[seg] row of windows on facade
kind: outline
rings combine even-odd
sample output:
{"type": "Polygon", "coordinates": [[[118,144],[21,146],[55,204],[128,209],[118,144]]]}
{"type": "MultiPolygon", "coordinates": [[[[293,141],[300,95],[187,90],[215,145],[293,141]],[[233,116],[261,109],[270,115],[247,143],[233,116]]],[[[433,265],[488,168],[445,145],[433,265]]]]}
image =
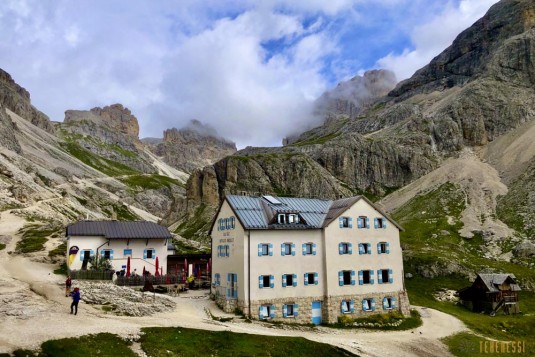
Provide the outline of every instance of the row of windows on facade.
{"type": "MultiPolygon", "coordinates": [[[[100,251],[100,259],[105,259],[114,260],[114,249],[104,249],[100,251]]],[[[156,250],[152,248],[147,248],[149,249],[144,249],[143,255],[143,259],[156,259],[156,250]]],[[[86,259],[90,259],[94,257],[94,250],[80,250],[80,262],[86,259]]],[[[132,253],[132,249],[123,249],[123,258],[133,257],[132,253]]]]}
{"type": "MultiPolygon", "coordinates": [[[[268,304],[259,306],[259,319],[274,319],[277,315],[276,313],[277,309],[274,304],[266,305],[268,304]]],[[[299,307],[298,304],[291,303],[282,305],[282,318],[298,317],[299,312],[298,311],[299,307]]],[[[355,299],[348,299],[346,300],[342,300],[340,306],[340,312],[343,314],[355,313],[355,299]]],[[[376,303],[375,298],[362,298],[360,305],[363,312],[371,312],[376,310],[376,303]]],[[[390,296],[385,296],[382,300],[382,304],[383,310],[392,310],[397,308],[395,298],[390,296]]]]}
{"type": "MultiPolygon", "coordinates": [[[[343,271],[339,271],[338,274],[339,286],[351,285],[355,285],[356,283],[355,277],[356,273],[354,270],[347,270],[343,271]]],[[[374,270],[362,270],[358,272],[358,281],[359,285],[373,285],[375,281],[374,278],[374,270]]],[[[393,273],[392,269],[380,269],[376,271],[378,284],[382,284],[393,283],[393,273]]],[[[275,279],[274,275],[259,275],[259,288],[275,288],[275,279]]],[[[298,283],[298,279],[296,274],[282,274],[281,282],[282,287],[296,287],[298,283]]],[[[317,272],[311,272],[309,273],[304,273],[303,282],[305,286],[312,285],[318,285],[319,281],[319,276],[317,272]]],[[[216,286],[220,284],[220,278],[217,273],[214,280],[216,286]]]]}
{"type": "Polygon", "coordinates": [[[235,220],[236,220],[234,216],[232,216],[228,218],[222,218],[218,219],[217,227],[218,231],[229,230],[235,229],[235,220]]]}
{"type": "MultiPolygon", "coordinates": [[[[369,229],[370,225],[369,218],[365,216],[358,216],[357,219],[357,228],[362,229],[369,229]]],[[[339,218],[339,228],[352,228],[353,226],[352,222],[353,218],[351,217],[343,216],[339,218]]],[[[374,220],[374,229],[387,229],[387,224],[386,219],[381,217],[375,217],[374,220]]]]}
{"type": "MultiPolygon", "coordinates": [[[[258,243],[258,256],[273,256],[273,244],[269,243],[258,243]]],[[[281,243],[281,256],[296,256],[296,247],[294,243],[281,243]]],[[[316,243],[302,243],[302,255],[316,255],[316,243]]],[[[348,254],[352,254],[352,243],[346,242],[341,242],[339,245],[339,255],[348,254]]],[[[377,245],[377,254],[390,254],[389,244],[388,242],[379,242],[377,245]]],[[[359,254],[372,254],[372,249],[370,243],[359,243],[359,254]]],[[[218,246],[218,256],[229,256],[228,254],[229,245],[224,246],[218,246]]]]}

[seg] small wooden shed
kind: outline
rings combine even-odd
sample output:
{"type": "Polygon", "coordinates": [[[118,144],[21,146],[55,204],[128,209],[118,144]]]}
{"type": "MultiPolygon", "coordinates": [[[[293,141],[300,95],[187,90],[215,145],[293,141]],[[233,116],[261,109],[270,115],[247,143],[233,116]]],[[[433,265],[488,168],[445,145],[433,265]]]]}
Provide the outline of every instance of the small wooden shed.
{"type": "Polygon", "coordinates": [[[459,297],[462,304],[475,312],[483,312],[490,313],[493,317],[499,309],[503,309],[505,314],[514,313],[520,313],[518,302],[518,291],[521,290],[513,274],[478,274],[472,286],[459,290],[459,297]]]}

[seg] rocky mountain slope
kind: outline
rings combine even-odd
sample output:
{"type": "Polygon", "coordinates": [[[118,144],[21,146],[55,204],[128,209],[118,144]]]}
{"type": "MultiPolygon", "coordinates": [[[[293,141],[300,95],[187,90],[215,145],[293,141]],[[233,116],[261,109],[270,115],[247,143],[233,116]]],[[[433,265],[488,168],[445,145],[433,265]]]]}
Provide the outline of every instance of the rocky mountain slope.
{"type": "MultiPolygon", "coordinates": [[[[444,216],[453,211],[443,225],[434,224],[424,230],[426,240],[445,232],[462,247],[465,238],[478,242],[470,255],[478,263],[459,262],[457,272],[473,272],[485,263],[475,258],[480,256],[515,263],[512,270],[518,266],[532,269],[535,265],[533,255],[526,259],[514,256],[515,247],[533,240],[529,218],[533,207],[532,193],[528,191],[533,179],[532,170],[535,150],[523,150],[533,142],[521,134],[532,126],[535,115],[535,64],[535,2],[525,0],[503,0],[491,8],[485,16],[459,35],[452,44],[411,78],[398,84],[390,93],[356,116],[333,115],[329,122],[302,135],[298,140],[283,148],[247,148],[212,165],[193,172],[187,184],[187,200],[179,201],[177,230],[190,237],[205,238],[208,225],[198,218],[203,214],[207,219],[225,194],[265,194],[331,198],[363,193],[376,200],[386,196],[381,203],[404,224],[416,224],[427,218],[410,211],[421,206],[421,201],[441,199],[445,207],[444,216]],[[461,205],[448,199],[448,195],[463,201],[461,205]]],[[[423,250],[406,231],[407,248],[419,256],[423,250]]],[[[443,249],[439,240],[435,239],[425,244],[436,253],[443,249]]],[[[444,267],[452,262],[444,257],[444,267]]],[[[527,271],[519,267],[521,276],[527,271]]]]}
{"type": "Polygon", "coordinates": [[[237,151],[235,143],[229,141],[219,136],[215,129],[203,124],[197,120],[192,120],[187,126],[181,129],[172,128],[164,131],[162,140],[151,138],[141,140],[157,155],[161,157],[164,162],[171,166],[188,173],[192,172],[194,169],[203,167],[211,164],[237,151]]]}

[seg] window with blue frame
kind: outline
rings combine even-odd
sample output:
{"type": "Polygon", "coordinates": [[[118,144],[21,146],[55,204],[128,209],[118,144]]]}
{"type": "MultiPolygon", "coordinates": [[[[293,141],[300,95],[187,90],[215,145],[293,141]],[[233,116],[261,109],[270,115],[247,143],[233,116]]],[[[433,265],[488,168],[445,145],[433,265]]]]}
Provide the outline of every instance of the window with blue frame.
{"type": "Polygon", "coordinates": [[[298,315],[298,304],[284,304],[283,307],[283,317],[286,318],[293,317],[297,317],[298,315]]]}
{"type": "Polygon", "coordinates": [[[345,314],[354,313],[355,310],[354,305],[354,300],[352,299],[341,300],[341,312],[345,314]]]}
{"type": "Polygon", "coordinates": [[[112,260],[113,258],[113,250],[111,249],[105,249],[101,251],[101,258],[103,259],[112,260]]]}
{"type": "Polygon", "coordinates": [[[259,243],[258,246],[258,256],[272,256],[273,254],[273,245],[270,243],[259,243]]]}
{"type": "Polygon", "coordinates": [[[375,299],[373,298],[362,299],[362,311],[375,311],[375,299]]]}
{"type": "Polygon", "coordinates": [[[297,286],[297,278],[296,274],[283,274],[282,277],[282,286],[285,287],[293,287],[297,286]]]}
{"type": "Polygon", "coordinates": [[[359,229],[366,228],[370,229],[369,222],[369,218],[366,216],[359,216],[357,219],[357,225],[359,229]]]}
{"type": "Polygon", "coordinates": [[[275,306],[273,305],[261,305],[259,308],[259,318],[260,320],[267,319],[273,319],[275,316],[275,306]]]}
{"type": "Polygon", "coordinates": [[[394,297],[384,297],[383,300],[383,308],[384,310],[388,310],[395,309],[396,307],[396,301],[394,297]]]}
{"type": "Polygon", "coordinates": [[[311,242],[307,243],[303,243],[302,247],[303,255],[315,255],[316,253],[316,244],[311,242]]]}
{"type": "Polygon", "coordinates": [[[389,243],[387,242],[380,242],[376,244],[378,245],[377,246],[378,254],[389,254],[389,243]]]}
{"type": "Polygon", "coordinates": [[[281,244],[281,256],[295,256],[295,244],[293,243],[285,243],[281,244]]]}
{"type": "Polygon", "coordinates": [[[132,257],[132,249],[124,249],[123,252],[123,257],[132,257]]]}
{"type": "Polygon", "coordinates": [[[352,244],[348,242],[343,242],[339,243],[339,254],[342,255],[348,254],[352,254],[352,244]]]}
{"type": "Polygon", "coordinates": [[[362,270],[360,271],[359,272],[359,285],[368,285],[368,284],[372,285],[374,284],[373,273],[371,270],[362,270]]]}
{"type": "Polygon", "coordinates": [[[155,259],[156,257],[156,250],[152,248],[148,248],[144,250],[144,254],[143,259],[155,259]]]}
{"type": "Polygon", "coordinates": [[[378,217],[374,219],[374,227],[377,229],[385,229],[387,225],[386,223],[386,219],[381,217],[378,217]]]}
{"type": "Polygon", "coordinates": [[[312,285],[318,285],[319,281],[317,272],[312,272],[308,273],[304,273],[304,284],[305,286],[312,285]]]}
{"type": "Polygon", "coordinates": [[[382,270],[377,270],[378,279],[378,283],[381,284],[392,283],[393,281],[393,274],[392,269],[380,269],[382,270]]]}
{"type": "Polygon", "coordinates": [[[371,254],[372,250],[371,248],[371,244],[369,243],[359,243],[359,253],[360,255],[365,254],[371,254]]]}
{"type": "Polygon", "coordinates": [[[259,276],[259,288],[274,288],[274,276],[272,275],[263,275],[259,276]]]}
{"type": "Polygon", "coordinates": [[[219,273],[215,273],[214,276],[214,280],[213,285],[216,286],[220,286],[221,284],[220,274],[219,273]]]}
{"type": "Polygon", "coordinates": [[[351,270],[347,270],[343,271],[339,271],[338,273],[339,281],[339,286],[351,285],[355,285],[355,281],[354,277],[355,275],[355,271],[351,270]]]}

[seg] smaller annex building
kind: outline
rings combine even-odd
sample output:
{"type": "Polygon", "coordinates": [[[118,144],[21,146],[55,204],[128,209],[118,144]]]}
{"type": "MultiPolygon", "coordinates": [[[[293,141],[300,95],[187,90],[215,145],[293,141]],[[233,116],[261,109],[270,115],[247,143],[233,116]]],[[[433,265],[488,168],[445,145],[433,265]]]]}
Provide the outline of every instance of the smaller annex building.
{"type": "Polygon", "coordinates": [[[513,313],[520,313],[518,302],[518,291],[522,291],[517,282],[514,274],[478,274],[472,286],[459,290],[459,297],[463,305],[475,312],[486,312],[494,315],[498,310],[502,309],[505,314],[513,313]]]}
{"type": "Polygon", "coordinates": [[[332,200],[264,196],[262,197],[227,195],[219,209],[211,229],[212,247],[212,280],[211,293],[220,307],[229,312],[239,309],[254,319],[269,319],[290,322],[319,324],[323,321],[334,323],[342,316],[361,317],[369,314],[399,311],[405,315],[409,315],[409,302],[403,282],[403,264],[399,236],[400,226],[363,196],[332,200]]]}
{"type": "Polygon", "coordinates": [[[130,267],[132,274],[135,270],[141,276],[143,269],[155,275],[157,257],[161,274],[166,274],[167,266],[168,245],[171,241],[172,237],[167,228],[148,221],[80,221],[66,226],[67,254],[67,264],[69,270],[86,270],[92,258],[105,259],[109,260],[114,270],[119,271],[127,268],[128,258],[130,258],[130,267]]]}

